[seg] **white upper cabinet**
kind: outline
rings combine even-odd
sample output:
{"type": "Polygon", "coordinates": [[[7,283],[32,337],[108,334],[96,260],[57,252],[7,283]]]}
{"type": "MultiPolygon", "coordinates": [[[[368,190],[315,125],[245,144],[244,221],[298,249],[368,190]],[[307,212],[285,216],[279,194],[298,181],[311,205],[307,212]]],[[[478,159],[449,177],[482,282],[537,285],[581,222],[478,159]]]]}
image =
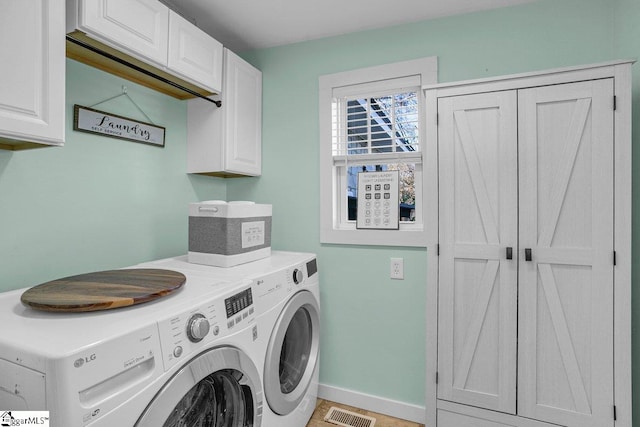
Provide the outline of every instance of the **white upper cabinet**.
{"type": "Polygon", "coordinates": [[[188,101],[188,142],[187,149],[188,159],[187,172],[226,177],[243,176],[259,176],[261,173],[262,73],[232,52],[225,48],[224,57],[223,90],[221,98],[222,104],[220,108],[204,100],[196,99],[188,101]]]}
{"type": "Polygon", "coordinates": [[[200,84],[206,89],[216,93],[222,86],[222,73],[223,47],[221,43],[214,39],[182,17],[171,10],[169,16],[168,68],[182,77],[200,84]]]}
{"type": "Polygon", "coordinates": [[[0,77],[0,148],[13,150],[38,147],[44,145],[62,145],[64,141],[65,121],[65,59],[64,30],[64,0],[2,0],[0,6],[0,47],[0,77]]]}
{"type": "Polygon", "coordinates": [[[223,97],[225,103],[226,119],[224,138],[227,142],[225,151],[226,165],[227,169],[250,175],[261,175],[261,136],[262,114],[262,73],[256,69],[229,50],[225,51],[225,77],[223,97]]]}
{"type": "Polygon", "coordinates": [[[78,12],[79,16],[77,28],[102,42],[119,50],[123,50],[143,60],[152,61],[163,66],[167,66],[168,24],[169,8],[155,0],[130,0],[126,1],[118,0],[84,0],[79,2],[78,12]]]}
{"type": "Polygon", "coordinates": [[[181,99],[191,98],[195,95],[177,89],[172,85],[150,77],[147,72],[205,96],[221,92],[223,45],[157,0],[67,0],[67,32],[72,39],[125,61],[144,71],[135,70],[104,58],[92,50],[82,48],[68,42],[67,55],[72,58],[168,94],[181,99]]]}

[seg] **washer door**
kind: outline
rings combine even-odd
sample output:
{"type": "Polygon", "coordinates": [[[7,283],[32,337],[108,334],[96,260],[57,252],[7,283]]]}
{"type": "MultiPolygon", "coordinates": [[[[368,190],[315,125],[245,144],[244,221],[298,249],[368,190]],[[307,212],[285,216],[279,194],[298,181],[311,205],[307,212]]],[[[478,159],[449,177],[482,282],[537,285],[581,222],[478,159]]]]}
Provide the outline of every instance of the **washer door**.
{"type": "Polygon", "coordinates": [[[310,291],[301,291],[296,294],[287,302],[276,323],[267,348],[264,376],[264,385],[266,398],[271,410],[280,415],[286,415],[293,411],[303,399],[311,381],[318,360],[320,319],[318,302],[310,291]]]}
{"type": "Polygon", "coordinates": [[[237,349],[229,347],[213,348],[202,353],[190,361],[169,380],[155,396],[135,425],[137,427],[172,427],[187,426],[210,427],[257,427],[261,426],[262,402],[262,393],[257,369],[248,356],[237,349]]]}

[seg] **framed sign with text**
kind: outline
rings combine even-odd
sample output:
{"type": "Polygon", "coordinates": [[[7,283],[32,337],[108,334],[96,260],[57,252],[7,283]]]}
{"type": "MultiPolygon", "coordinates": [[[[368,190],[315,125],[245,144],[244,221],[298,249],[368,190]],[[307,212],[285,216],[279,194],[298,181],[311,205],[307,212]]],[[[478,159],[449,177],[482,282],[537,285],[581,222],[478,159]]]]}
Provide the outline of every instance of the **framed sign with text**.
{"type": "Polygon", "coordinates": [[[397,171],[363,172],[358,173],[357,197],[357,212],[356,229],[382,229],[399,230],[399,172],[397,171]]]}
{"type": "Polygon", "coordinates": [[[165,145],[165,128],[163,127],[135,120],[98,110],[78,105],[74,105],[74,130],[137,142],[162,147],[165,145]]]}

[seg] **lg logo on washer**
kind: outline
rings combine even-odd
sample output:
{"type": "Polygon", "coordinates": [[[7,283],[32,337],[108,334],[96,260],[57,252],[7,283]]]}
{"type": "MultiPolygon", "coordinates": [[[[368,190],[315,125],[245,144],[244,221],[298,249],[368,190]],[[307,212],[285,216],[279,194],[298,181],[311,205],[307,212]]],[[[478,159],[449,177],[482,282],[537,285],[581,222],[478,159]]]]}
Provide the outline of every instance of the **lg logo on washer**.
{"type": "Polygon", "coordinates": [[[94,353],[87,357],[76,359],[74,362],[74,367],[77,368],[83,367],[85,363],[89,363],[95,360],[96,360],[96,354],[94,353]]]}

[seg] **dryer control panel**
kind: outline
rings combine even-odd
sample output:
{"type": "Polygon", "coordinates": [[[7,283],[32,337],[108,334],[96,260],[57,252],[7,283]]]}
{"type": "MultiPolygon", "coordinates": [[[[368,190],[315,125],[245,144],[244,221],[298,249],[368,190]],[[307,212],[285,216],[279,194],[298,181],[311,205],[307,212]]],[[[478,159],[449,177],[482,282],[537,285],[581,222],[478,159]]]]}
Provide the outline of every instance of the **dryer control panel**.
{"type": "Polygon", "coordinates": [[[214,341],[233,334],[244,329],[255,322],[255,309],[253,303],[253,286],[247,286],[222,295],[218,294],[209,298],[205,296],[193,304],[193,306],[158,322],[165,372],[181,361],[185,360],[203,350],[214,341]]]}
{"type": "Polygon", "coordinates": [[[258,302],[257,308],[260,315],[270,310],[281,301],[290,295],[308,287],[317,284],[318,280],[318,270],[316,258],[314,257],[305,262],[296,264],[254,279],[255,297],[258,302]]]}

